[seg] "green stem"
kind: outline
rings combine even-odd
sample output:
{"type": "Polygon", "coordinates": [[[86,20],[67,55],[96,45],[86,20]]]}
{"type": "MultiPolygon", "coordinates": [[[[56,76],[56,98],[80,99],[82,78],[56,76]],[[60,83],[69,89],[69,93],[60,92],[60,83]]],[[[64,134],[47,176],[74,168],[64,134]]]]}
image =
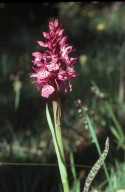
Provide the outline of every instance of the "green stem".
{"type": "Polygon", "coordinates": [[[66,183],[63,183],[63,188],[64,192],[69,192],[70,190],[69,191],[69,186],[68,179],[66,183]]]}
{"type": "Polygon", "coordinates": [[[52,101],[53,108],[54,118],[55,132],[59,148],[60,148],[60,151],[63,157],[65,163],[64,153],[63,146],[62,137],[61,128],[60,117],[61,113],[60,112],[60,108],[59,101],[57,100],[53,100],[55,101],[52,101]]]}
{"type": "Polygon", "coordinates": [[[70,191],[69,188],[68,177],[66,168],[66,164],[65,159],[64,152],[62,139],[61,126],[60,120],[61,114],[61,109],[59,99],[57,94],[55,94],[55,96],[52,102],[53,108],[54,120],[55,130],[55,134],[59,150],[60,155],[63,163],[64,165],[66,175],[65,182],[63,181],[61,172],[62,172],[60,164],[59,165],[60,172],[62,181],[63,187],[64,192],[68,192],[70,191]]]}

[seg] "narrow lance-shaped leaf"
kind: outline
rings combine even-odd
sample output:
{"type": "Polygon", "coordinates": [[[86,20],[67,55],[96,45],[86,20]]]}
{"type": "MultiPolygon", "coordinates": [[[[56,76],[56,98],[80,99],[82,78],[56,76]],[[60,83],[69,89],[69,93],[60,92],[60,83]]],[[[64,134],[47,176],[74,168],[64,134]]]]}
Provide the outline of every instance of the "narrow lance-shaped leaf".
{"type": "Polygon", "coordinates": [[[59,148],[56,137],[54,128],[52,122],[48,108],[48,104],[46,104],[46,113],[47,119],[49,126],[52,136],[54,144],[55,149],[56,151],[57,157],[59,164],[60,171],[62,180],[65,184],[67,178],[67,174],[66,170],[62,157],[60,153],[59,148]]]}

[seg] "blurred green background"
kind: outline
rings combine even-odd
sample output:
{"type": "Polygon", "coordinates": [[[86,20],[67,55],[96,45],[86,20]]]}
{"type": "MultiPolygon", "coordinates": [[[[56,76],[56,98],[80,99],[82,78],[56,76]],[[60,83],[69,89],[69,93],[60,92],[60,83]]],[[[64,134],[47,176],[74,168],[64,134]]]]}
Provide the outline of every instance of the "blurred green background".
{"type": "MultiPolygon", "coordinates": [[[[98,153],[89,131],[84,115],[82,115],[82,109],[86,109],[87,113],[91,119],[101,148],[103,151],[106,138],[109,136],[110,142],[110,150],[106,162],[110,177],[113,192],[125,192],[125,98],[125,24],[125,2],[95,2],[88,3],[82,2],[35,3],[0,3],[0,102],[0,192],[36,192],[41,190],[43,192],[54,192],[61,191],[61,181],[51,135],[47,122],[45,114],[45,105],[47,100],[41,97],[30,79],[29,75],[32,71],[32,52],[39,50],[36,40],[43,40],[42,31],[48,31],[48,22],[52,19],[57,18],[65,30],[65,35],[68,35],[68,43],[74,46],[76,50],[73,54],[77,58],[77,62],[74,67],[79,74],[78,78],[73,79],[73,91],[65,95],[61,95],[62,117],[62,132],[70,184],[73,192],[73,177],[71,171],[69,153],[73,151],[77,175],[81,190],[82,190],[87,174],[98,158],[98,153]],[[82,107],[78,107],[75,103],[79,98],[82,103],[82,107]]],[[[111,190],[105,177],[104,170],[101,169],[92,184],[91,191],[95,192],[100,191],[110,192],[111,190]]]]}

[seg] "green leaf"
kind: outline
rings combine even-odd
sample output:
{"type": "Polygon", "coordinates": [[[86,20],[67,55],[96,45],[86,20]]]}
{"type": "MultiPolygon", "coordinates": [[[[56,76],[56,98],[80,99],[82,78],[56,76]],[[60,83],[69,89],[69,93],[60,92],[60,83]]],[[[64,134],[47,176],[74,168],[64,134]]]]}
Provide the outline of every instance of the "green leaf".
{"type": "Polygon", "coordinates": [[[48,104],[46,104],[46,114],[48,123],[52,136],[54,144],[55,149],[57,156],[59,166],[60,170],[61,178],[63,183],[66,183],[67,179],[67,174],[65,165],[63,159],[62,160],[60,152],[56,137],[54,127],[52,123],[52,122],[48,108],[48,104]]]}
{"type": "Polygon", "coordinates": [[[73,156],[73,152],[71,150],[70,153],[70,159],[71,167],[71,171],[73,176],[73,180],[74,179],[72,188],[71,192],[79,192],[80,190],[80,184],[78,180],[77,179],[76,173],[74,160],[73,156]]]}
{"type": "Polygon", "coordinates": [[[119,135],[117,130],[113,127],[111,127],[111,131],[118,141],[122,140],[121,139],[121,136],[119,135]]]}

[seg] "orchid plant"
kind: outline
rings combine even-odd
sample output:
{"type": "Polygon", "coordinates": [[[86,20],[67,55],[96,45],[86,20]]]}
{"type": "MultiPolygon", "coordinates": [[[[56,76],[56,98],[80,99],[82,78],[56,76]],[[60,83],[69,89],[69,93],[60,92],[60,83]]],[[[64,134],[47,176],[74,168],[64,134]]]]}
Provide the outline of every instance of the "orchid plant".
{"type": "Polygon", "coordinates": [[[73,68],[73,64],[75,64],[76,60],[76,58],[69,57],[69,53],[73,51],[73,47],[66,43],[67,37],[68,36],[63,36],[64,30],[60,24],[60,27],[57,19],[53,22],[49,22],[49,33],[47,32],[43,32],[43,36],[44,36],[46,40],[45,42],[41,41],[37,41],[37,43],[41,46],[45,48],[45,52],[43,53],[39,52],[35,52],[32,54],[35,58],[33,61],[35,67],[33,67],[34,73],[29,76],[37,78],[33,83],[35,83],[37,89],[40,90],[42,87],[41,96],[47,98],[51,97],[53,107],[54,119],[54,125],[53,127],[52,123],[48,109],[48,105],[46,106],[46,110],[47,118],[52,135],[56,152],[58,160],[60,171],[63,186],[64,192],[68,192],[69,190],[68,178],[66,169],[66,165],[65,161],[64,152],[61,133],[61,125],[60,121],[61,113],[61,108],[59,99],[58,92],[62,92],[67,93],[66,80],[69,84],[69,88],[70,92],[72,90],[72,86],[71,79],[77,76],[76,72],[73,68]]]}
{"type": "MultiPolygon", "coordinates": [[[[45,37],[45,42],[41,41],[37,41],[37,42],[40,46],[44,48],[44,53],[40,52],[35,52],[32,54],[34,58],[33,63],[34,64],[32,68],[33,68],[34,72],[30,74],[30,77],[35,78],[36,78],[36,80],[32,82],[34,83],[38,91],[41,91],[41,96],[47,99],[49,98],[52,102],[53,111],[54,117],[54,125],[53,125],[49,111],[48,106],[48,104],[46,104],[46,114],[48,123],[52,136],[57,157],[61,178],[62,183],[64,192],[68,192],[70,191],[66,166],[66,163],[64,153],[63,143],[61,131],[61,108],[59,94],[61,92],[65,94],[68,90],[72,92],[72,81],[71,83],[72,78],[74,78],[78,76],[78,75],[74,69],[74,65],[76,62],[77,58],[71,57],[68,54],[74,51],[73,46],[71,46],[67,43],[66,42],[68,38],[68,37],[63,35],[64,31],[63,27],[59,23],[57,19],[54,21],[50,21],[49,24],[49,32],[43,32],[43,36],[45,37]],[[67,85],[68,82],[68,87],[67,85]]],[[[87,191],[86,187],[87,185],[86,183],[85,187],[85,191],[87,191]]],[[[92,177],[91,180],[92,182],[92,177]]]]}

